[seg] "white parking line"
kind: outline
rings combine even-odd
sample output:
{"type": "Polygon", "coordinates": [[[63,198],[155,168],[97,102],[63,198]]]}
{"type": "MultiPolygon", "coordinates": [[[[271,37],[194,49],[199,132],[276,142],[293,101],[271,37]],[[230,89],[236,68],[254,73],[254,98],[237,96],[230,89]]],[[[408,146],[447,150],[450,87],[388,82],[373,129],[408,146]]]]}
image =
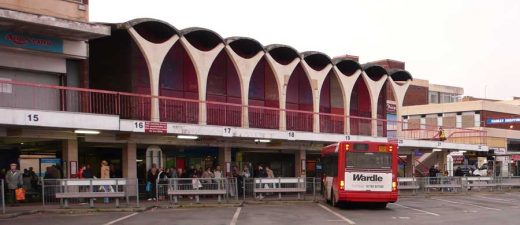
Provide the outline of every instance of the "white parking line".
{"type": "Polygon", "coordinates": [[[341,220],[346,222],[350,224],[355,224],[355,222],[345,217],[329,208],[321,204],[318,204],[319,206],[332,214],[341,219],[341,220]]]}
{"type": "Polygon", "coordinates": [[[137,212],[135,213],[133,213],[123,217],[117,219],[104,224],[102,225],[111,225],[121,221],[129,218],[134,216],[138,214],[137,212]]]}
{"type": "Polygon", "coordinates": [[[230,225],[236,225],[239,215],[241,211],[241,208],[243,207],[238,207],[234,214],[232,219],[230,223],[230,225]]]}
{"type": "Polygon", "coordinates": [[[394,205],[404,208],[420,212],[422,213],[431,215],[436,216],[440,216],[439,214],[423,210],[410,207],[406,206],[396,203],[391,203],[394,205]]]}
{"type": "Polygon", "coordinates": [[[498,198],[488,197],[482,196],[478,196],[478,197],[491,200],[499,201],[503,202],[507,202],[512,203],[517,201],[511,200],[498,198]]]}
{"type": "Polygon", "coordinates": [[[458,202],[449,200],[434,198],[430,198],[434,200],[442,201],[455,204],[467,205],[477,207],[491,210],[500,211],[501,211],[501,209],[489,207],[484,206],[470,203],[462,202],[458,202]]]}

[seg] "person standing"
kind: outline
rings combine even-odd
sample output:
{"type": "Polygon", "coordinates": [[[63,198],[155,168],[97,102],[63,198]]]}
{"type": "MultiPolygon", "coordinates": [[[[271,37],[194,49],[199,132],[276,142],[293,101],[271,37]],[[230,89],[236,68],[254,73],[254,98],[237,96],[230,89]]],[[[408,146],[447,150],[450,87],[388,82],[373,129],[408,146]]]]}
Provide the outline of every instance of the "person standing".
{"type": "Polygon", "coordinates": [[[6,174],[6,180],[8,191],[9,189],[10,197],[11,201],[10,202],[12,206],[19,205],[19,203],[16,199],[16,190],[17,188],[21,188],[23,184],[23,175],[21,171],[17,170],[17,165],[16,163],[12,163],[11,165],[10,163],[10,169],[6,174]]]}
{"type": "Polygon", "coordinates": [[[151,168],[148,170],[147,177],[147,182],[146,186],[147,186],[146,190],[148,194],[148,201],[157,200],[156,197],[156,187],[159,174],[159,169],[157,168],[157,164],[153,163],[151,168]]]}
{"type": "MultiPolygon", "coordinates": [[[[110,168],[107,161],[103,160],[101,164],[100,174],[101,179],[110,179],[110,168]]],[[[106,193],[110,191],[110,186],[106,185],[102,187],[106,193]]],[[[104,202],[105,204],[109,203],[109,198],[104,198],[104,202]]]]}
{"type": "MultiPolygon", "coordinates": [[[[260,178],[266,178],[267,176],[267,174],[264,169],[260,164],[258,167],[258,169],[255,177],[260,178]]],[[[255,197],[258,199],[263,199],[264,197],[261,192],[258,196],[255,197]]],[[[263,185],[261,182],[260,185],[263,185]]],[[[255,185],[257,185],[256,183],[255,185]]],[[[266,183],[265,185],[267,185],[266,183]]],[[[261,186],[260,188],[262,188],[261,186]]]]}

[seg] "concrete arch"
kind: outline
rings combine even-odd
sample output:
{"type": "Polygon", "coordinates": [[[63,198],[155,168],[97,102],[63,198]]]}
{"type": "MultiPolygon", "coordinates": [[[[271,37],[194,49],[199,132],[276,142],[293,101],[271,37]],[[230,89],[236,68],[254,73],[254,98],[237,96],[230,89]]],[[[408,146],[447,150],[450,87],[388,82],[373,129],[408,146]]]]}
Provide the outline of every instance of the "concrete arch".
{"type": "Polygon", "coordinates": [[[281,110],[280,115],[280,122],[279,122],[281,130],[286,130],[286,112],[284,111],[286,108],[286,89],[289,78],[292,73],[301,60],[296,50],[289,46],[276,44],[274,45],[269,45],[265,47],[266,51],[266,56],[267,61],[272,69],[278,82],[279,93],[282,93],[279,97],[280,101],[279,106],[281,110]]]}
{"type": "Polygon", "coordinates": [[[211,102],[234,103],[232,104],[242,105],[242,97],[243,83],[240,75],[227,51],[221,51],[216,57],[208,71],[206,91],[207,107],[207,123],[213,125],[242,126],[242,106],[228,106],[211,103],[211,102]],[[237,86],[241,88],[236,89],[237,86]]]}
{"type": "Polygon", "coordinates": [[[260,52],[265,52],[265,51],[262,44],[256,40],[251,38],[245,37],[240,37],[236,36],[234,37],[230,37],[225,39],[225,43],[238,55],[243,58],[248,59],[252,58],[258,54],[260,52]]]}
{"type": "Polygon", "coordinates": [[[319,120],[320,132],[333,133],[345,133],[345,91],[342,83],[339,77],[339,75],[332,70],[330,70],[322,84],[319,89],[319,112],[322,113],[333,114],[331,115],[320,115],[319,120]],[[339,115],[337,116],[331,116],[333,115],[339,115]]]}
{"type": "Polygon", "coordinates": [[[280,125],[280,111],[278,110],[280,105],[280,97],[281,95],[278,81],[273,70],[265,57],[259,61],[255,67],[248,84],[247,103],[250,106],[254,106],[248,108],[248,115],[249,127],[275,129],[279,129],[280,125]],[[255,106],[261,106],[259,107],[253,107],[255,106]]]}
{"type": "Polygon", "coordinates": [[[198,80],[199,96],[200,103],[199,104],[199,124],[207,124],[207,113],[205,101],[206,101],[207,79],[210,68],[217,56],[225,46],[221,37],[213,31],[207,29],[194,27],[196,28],[188,28],[181,31],[182,36],[179,38],[182,44],[188,53],[194,65],[198,80]]]}
{"type": "Polygon", "coordinates": [[[180,36],[179,30],[167,22],[160,20],[149,18],[139,18],[132,20],[128,21],[119,25],[118,24],[118,28],[128,29],[132,28],[142,37],[146,40],[155,44],[159,44],[163,43],[168,40],[175,35],[180,36]]]}
{"type": "Polygon", "coordinates": [[[294,60],[295,59],[299,57],[298,51],[292,47],[287,45],[277,44],[272,44],[265,47],[266,52],[268,52],[274,60],[278,63],[282,65],[290,65],[294,60]]]}
{"type": "Polygon", "coordinates": [[[287,110],[297,110],[295,111],[286,111],[286,126],[288,130],[307,131],[311,132],[315,130],[316,125],[314,122],[315,113],[314,115],[315,100],[314,100],[316,91],[313,90],[313,84],[304,68],[303,64],[299,64],[293,71],[289,77],[287,83],[285,90],[286,96],[285,100],[287,110]],[[307,111],[308,113],[298,111],[307,111]]]}
{"type": "Polygon", "coordinates": [[[372,136],[377,136],[378,132],[378,120],[377,113],[380,93],[384,86],[388,76],[387,74],[388,72],[382,67],[378,65],[372,64],[364,64],[362,66],[364,70],[362,76],[369,89],[369,92],[371,101],[371,105],[372,133],[371,131],[372,136]]]}
{"type": "Polygon", "coordinates": [[[309,79],[313,93],[313,107],[314,117],[313,132],[319,132],[320,128],[320,117],[318,113],[320,112],[320,104],[321,88],[330,71],[332,67],[332,63],[330,58],[325,54],[320,52],[314,51],[307,51],[300,54],[301,59],[302,59],[301,63],[309,79]]]}
{"type": "MultiPolygon", "coordinates": [[[[199,99],[198,80],[194,65],[186,50],[184,48],[181,43],[177,42],[168,52],[161,67],[159,79],[159,95],[163,96],[197,100],[199,99]]],[[[160,115],[161,121],[188,123],[198,123],[198,112],[199,108],[197,103],[191,102],[182,102],[161,98],[159,102],[160,115]]]]}
{"type": "MultiPolygon", "coordinates": [[[[396,119],[400,122],[402,117],[401,110],[403,106],[405,96],[408,89],[411,83],[413,78],[409,72],[404,70],[393,70],[389,70],[390,76],[388,79],[388,83],[389,83],[396,102],[396,119]]],[[[402,126],[398,122],[397,127],[397,131],[398,133],[402,131],[402,126]]]]}
{"type": "Polygon", "coordinates": [[[354,82],[354,83],[349,101],[350,129],[350,134],[355,135],[363,135],[367,136],[372,135],[373,127],[374,125],[370,119],[373,113],[373,99],[371,94],[370,87],[369,79],[363,71],[360,76],[354,82]]]}
{"type": "Polygon", "coordinates": [[[338,57],[333,59],[332,58],[333,68],[334,72],[338,75],[344,89],[344,108],[345,114],[344,114],[347,119],[345,125],[345,131],[347,134],[351,134],[351,121],[350,116],[351,102],[351,98],[354,87],[362,72],[362,68],[360,64],[356,61],[355,61],[348,57],[338,57]]]}
{"type": "Polygon", "coordinates": [[[348,57],[338,57],[332,59],[332,62],[339,71],[345,76],[352,76],[357,72],[362,70],[362,66],[356,61],[348,57]]]}
{"type": "MultiPolygon", "coordinates": [[[[141,51],[146,61],[149,74],[151,95],[158,96],[159,94],[159,79],[161,67],[164,59],[170,48],[180,39],[177,30],[172,26],[159,20],[147,19],[139,19],[130,21],[122,25],[123,28],[127,29],[133,39],[141,51]],[[163,32],[154,39],[155,30],[159,30],[163,32]],[[141,35],[135,28],[140,29],[141,35]]],[[[150,120],[155,121],[160,121],[159,102],[159,98],[151,98],[151,105],[150,120]]]]}
{"type": "Polygon", "coordinates": [[[219,44],[224,43],[224,39],[217,33],[209,29],[197,27],[192,27],[181,30],[181,33],[191,45],[199,50],[204,51],[209,51],[216,48],[219,44]]]}
{"type": "Polygon", "coordinates": [[[383,77],[384,76],[388,74],[388,73],[385,68],[376,64],[373,64],[369,63],[367,64],[363,64],[362,66],[363,70],[371,80],[376,81],[378,81],[382,79],[383,77]]]}

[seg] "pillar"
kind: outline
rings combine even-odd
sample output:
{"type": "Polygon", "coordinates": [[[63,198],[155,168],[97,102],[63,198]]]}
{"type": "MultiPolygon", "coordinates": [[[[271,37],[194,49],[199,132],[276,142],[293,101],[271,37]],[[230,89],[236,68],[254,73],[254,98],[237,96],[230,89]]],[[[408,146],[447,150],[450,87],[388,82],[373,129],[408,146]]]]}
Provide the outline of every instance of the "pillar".
{"type": "Polygon", "coordinates": [[[231,148],[230,146],[227,146],[219,148],[218,161],[218,166],[219,164],[224,172],[225,172],[226,176],[230,176],[231,174],[231,148]]]}
{"type": "Polygon", "coordinates": [[[68,139],[63,141],[62,146],[63,144],[62,157],[65,165],[63,165],[63,178],[73,178],[77,177],[77,172],[79,171],[78,158],[78,143],[77,139],[68,139]],[[71,164],[70,162],[75,162],[75,164],[76,168],[69,168],[71,164]],[[74,170],[76,171],[71,171],[74,170]]]}
{"type": "Polygon", "coordinates": [[[414,175],[414,171],[415,157],[413,151],[411,154],[406,156],[406,160],[405,171],[404,176],[407,177],[413,177],[414,175]]]}
{"type": "Polygon", "coordinates": [[[302,176],[306,176],[306,167],[305,169],[306,163],[306,154],[305,150],[297,150],[295,154],[295,176],[298,177],[302,176]]]}
{"type": "Polygon", "coordinates": [[[137,176],[137,159],[136,155],[137,147],[136,143],[130,142],[124,145],[122,149],[122,162],[123,178],[124,178],[128,179],[127,184],[128,185],[126,190],[128,191],[129,196],[137,196],[137,183],[138,185],[137,176]]]}
{"type": "Polygon", "coordinates": [[[129,142],[124,145],[122,151],[122,155],[123,177],[125,178],[132,179],[136,179],[137,177],[137,170],[136,159],[137,161],[136,155],[137,147],[136,143],[129,142]]]}
{"type": "Polygon", "coordinates": [[[163,166],[163,158],[162,151],[160,147],[156,145],[152,145],[148,147],[146,151],[146,170],[148,171],[154,163],[156,164],[158,168],[164,167],[163,166]]]}

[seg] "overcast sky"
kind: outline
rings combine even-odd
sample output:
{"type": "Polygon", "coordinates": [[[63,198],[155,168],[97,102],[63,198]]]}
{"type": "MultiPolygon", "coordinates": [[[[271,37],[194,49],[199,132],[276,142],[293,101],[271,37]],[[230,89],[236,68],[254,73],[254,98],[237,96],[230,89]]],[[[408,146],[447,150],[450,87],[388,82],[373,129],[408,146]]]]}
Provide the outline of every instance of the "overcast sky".
{"type": "Polygon", "coordinates": [[[428,79],[432,83],[464,87],[466,95],[481,97],[486,93],[488,98],[509,99],[513,96],[520,96],[520,92],[517,88],[520,84],[519,70],[520,66],[520,1],[516,0],[445,0],[422,1],[418,0],[368,0],[358,1],[336,0],[307,1],[277,0],[247,1],[241,0],[210,0],[206,1],[188,0],[179,1],[171,0],[90,0],[90,21],[95,22],[122,22],[141,17],[149,17],[164,20],[179,29],[195,26],[212,29],[224,37],[235,36],[249,36],[259,41],[264,45],[276,43],[291,45],[301,52],[311,50],[321,51],[332,57],[344,54],[358,55],[361,63],[381,59],[393,59],[406,62],[406,68],[415,78],[428,79]]]}

